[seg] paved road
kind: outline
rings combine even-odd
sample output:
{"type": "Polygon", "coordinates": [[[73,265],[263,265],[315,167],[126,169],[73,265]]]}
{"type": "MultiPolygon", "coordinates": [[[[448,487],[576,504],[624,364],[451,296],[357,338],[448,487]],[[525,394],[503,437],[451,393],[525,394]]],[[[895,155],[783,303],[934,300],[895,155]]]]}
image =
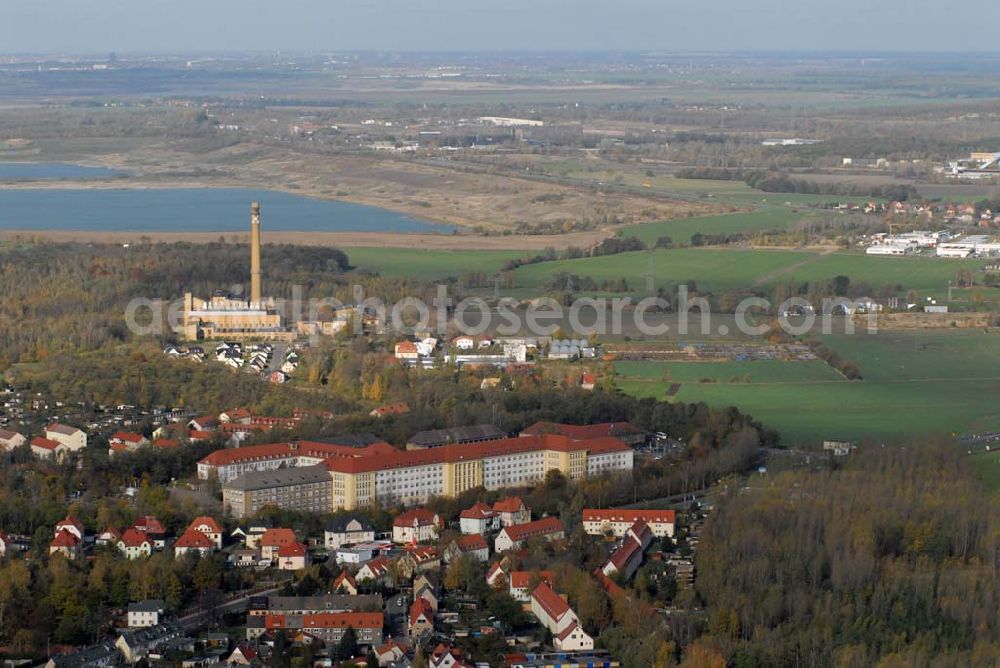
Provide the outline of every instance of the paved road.
{"type": "MultiPolygon", "coordinates": [[[[250,598],[256,596],[274,594],[280,591],[284,585],[283,581],[270,588],[249,593],[235,598],[224,600],[215,610],[216,617],[229,613],[248,611],[250,598]]],[[[178,622],[185,632],[197,631],[206,627],[212,619],[211,611],[205,610],[200,610],[178,618],[178,622]]]]}
{"type": "Polygon", "coordinates": [[[386,624],[388,628],[388,634],[395,638],[404,637],[407,632],[406,618],[409,608],[409,597],[404,591],[386,599],[385,610],[386,624]]]}

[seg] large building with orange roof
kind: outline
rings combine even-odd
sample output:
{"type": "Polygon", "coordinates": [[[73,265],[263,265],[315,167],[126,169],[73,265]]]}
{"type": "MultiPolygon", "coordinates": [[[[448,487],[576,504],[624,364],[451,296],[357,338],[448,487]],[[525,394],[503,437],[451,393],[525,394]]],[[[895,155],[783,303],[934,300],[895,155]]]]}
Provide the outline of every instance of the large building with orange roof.
{"type": "Polygon", "coordinates": [[[284,443],[216,451],[199,462],[199,477],[208,478],[214,470],[223,484],[224,500],[228,490],[243,487],[239,476],[254,471],[324,464],[331,480],[331,509],[355,509],[374,505],[417,504],[435,496],[452,498],[477,487],[493,490],[538,483],[553,469],[574,480],[615,471],[627,471],[633,469],[634,451],[618,438],[606,436],[580,440],[559,434],[542,434],[405,452],[383,443],[356,448],[309,442],[284,443]]]}

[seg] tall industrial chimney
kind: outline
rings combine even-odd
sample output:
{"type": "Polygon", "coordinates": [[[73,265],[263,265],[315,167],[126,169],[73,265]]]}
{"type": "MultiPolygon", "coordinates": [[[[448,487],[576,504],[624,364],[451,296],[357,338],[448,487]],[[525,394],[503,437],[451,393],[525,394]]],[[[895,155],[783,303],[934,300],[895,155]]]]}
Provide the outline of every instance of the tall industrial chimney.
{"type": "Polygon", "coordinates": [[[251,305],[258,307],[261,305],[261,273],[260,250],[260,206],[259,202],[252,202],[251,207],[251,305]]]}

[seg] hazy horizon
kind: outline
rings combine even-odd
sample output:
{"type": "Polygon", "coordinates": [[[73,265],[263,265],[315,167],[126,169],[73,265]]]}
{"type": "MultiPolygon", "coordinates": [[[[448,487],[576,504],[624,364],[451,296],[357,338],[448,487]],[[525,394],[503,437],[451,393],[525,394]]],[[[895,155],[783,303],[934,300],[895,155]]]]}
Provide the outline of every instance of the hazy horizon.
{"type": "Polygon", "coordinates": [[[212,4],[181,0],[159,6],[128,0],[7,0],[8,7],[0,10],[0,49],[6,53],[172,53],[256,51],[543,52],[663,51],[668,52],[799,52],[948,53],[996,52],[996,47],[982,35],[982,26],[1000,20],[1000,3],[972,0],[963,5],[960,17],[948,4],[929,0],[846,0],[836,4],[818,0],[805,0],[793,5],[780,0],[764,0],[753,4],[732,0],[697,6],[652,0],[623,0],[613,5],[595,0],[508,0],[504,5],[479,5],[467,0],[359,0],[348,3],[305,0],[288,5],[258,0],[218,0],[212,4]],[[974,15],[977,21],[961,20],[974,15]]]}

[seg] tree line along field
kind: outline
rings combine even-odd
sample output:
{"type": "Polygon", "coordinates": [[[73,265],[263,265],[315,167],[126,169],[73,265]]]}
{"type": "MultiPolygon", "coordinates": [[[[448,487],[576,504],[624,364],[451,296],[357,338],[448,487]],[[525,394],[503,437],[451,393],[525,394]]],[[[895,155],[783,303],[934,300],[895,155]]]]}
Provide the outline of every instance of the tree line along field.
{"type": "Polygon", "coordinates": [[[695,280],[700,290],[719,292],[769,286],[779,283],[829,280],[839,275],[848,276],[854,284],[865,282],[875,287],[886,285],[902,285],[904,289],[923,290],[944,290],[960,269],[979,270],[984,263],[980,260],[960,260],[923,257],[879,257],[853,253],[723,248],[676,248],[547,262],[524,266],[512,273],[517,288],[541,289],[554,273],[563,272],[600,281],[625,278],[633,292],[644,289],[647,270],[651,257],[656,286],[695,280]]]}
{"type": "MultiPolygon", "coordinates": [[[[949,331],[887,332],[874,335],[833,335],[824,337],[824,343],[860,366],[864,381],[819,381],[806,362],[786,362],[777,382],[767,380],[779,372],[765,368],[754,376],[753,367],[762,362],[746,362],[751,382],[697,382],[703,377],[714,377],[704,369],[713,364],[670,362],[670,380],[651,378],[660,367],[649,363],[638,363],[651,369],[643,372],[631,366],[621,367],[620,389],[632,395],[662,399],[671,383],[682,383],[674,399],[686,402],[702,401],[714,406],[735,406],[779,432],[784,444],[814,443],[826,439],[871,439],[884,442],[895,442],[937,434],[955,434],[1000,430],[1000,335],[969,330],[949,331]],[[783,375],[787,372],[799,380],[783,375]]],[[[736,377],[736,368],[723,363],[714,378],[736,377]]]]}
{"type": "Polygon", "coordinates": [[[805,218],[807,214],[788,207],[768,206],[759,208],[753,211],[679,219],[629,226],[622,229],[622,236],[636,236],[648,246],[653,247],[661,237],[670,237],[675,244],[688,244],[693,234],[719,235],[778,229],[786,229],[805,218]]]}

